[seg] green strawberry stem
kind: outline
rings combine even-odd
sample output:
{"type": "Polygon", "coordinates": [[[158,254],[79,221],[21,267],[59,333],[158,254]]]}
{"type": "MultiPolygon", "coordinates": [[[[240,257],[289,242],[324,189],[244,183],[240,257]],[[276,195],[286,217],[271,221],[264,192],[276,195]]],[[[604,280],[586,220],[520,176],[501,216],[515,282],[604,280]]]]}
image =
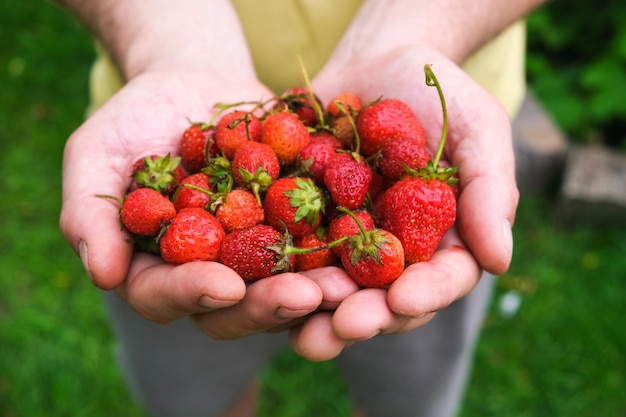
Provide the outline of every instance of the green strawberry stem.
{"type": "Polygon", "coordinates": [[[441,137],[439,145],[433,164],[436,169],[440,160],[444,147],[446,139],[448,127],[448,122],[447,109],[444,95],[439,82],[431,68],[431,64],[424,65],[424,70],[426,77],[426,85],[436,87],[440,100],[442,106],[443,118],[443,123],[441,137]]]}
{"type": "Polygon", "coordinates": [[[312,89],[309,77],[301,55],[297,55],[299,64],[304,80],[306,89],[307,89],[310,101],[315,113],[318,120],[318,124],[323,127],[325,126],[324,117],[324,113],[321,108],[321,107],[316,99],[312,89]]]}
{"type": "Polygon", "coordinates": [[[285,250],[285,254],[290,255],[299,255],[308,254],[320,251],[325,249],[329,249],[342,243],[349,238],[345,236],[338,239],[319,246],[312,248],[303,248],[291,246],[286,246],[285,250]]]}
{"type": "Polygon", "coordinates": [[[372,237],[370,233],[367,233],[362,223],[354,213],[348,209],[340,206],[341,207],[337,207],[338,210],[348,215],[354,220],[358,227],[360,231],[360,233],[364,240],[365,244],[369,245],[370,244],[372,243],[372,237]]]}

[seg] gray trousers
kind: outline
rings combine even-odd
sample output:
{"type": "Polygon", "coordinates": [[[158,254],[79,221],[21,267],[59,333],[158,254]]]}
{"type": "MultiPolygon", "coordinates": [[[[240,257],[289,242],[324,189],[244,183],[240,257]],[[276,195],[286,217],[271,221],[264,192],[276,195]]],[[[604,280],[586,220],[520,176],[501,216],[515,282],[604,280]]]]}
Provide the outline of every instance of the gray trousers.
{"type": "MultiPolygon", "coordinates": [[[[138,402],[154,417],[208,417],[217,415],[236,401],[264,365],[288,345],[286,334],[263,334],[236,341],[215,341],[200,332],[187,320],[183,319],[167,325],[159,325],[141,319],[112,293],[106,293],[105,300],[119,344],[119,360],[130,390],[138,402]]],[[[490,297],[494,277],[485,275],[473,292],[437,314],[433,320],[422,328],[404,334],[378,337],[355,344],[343,351],[335,361],[347,383],[355,405],[361,407],[369,417],[452,417],[456,412],[464,393],[473,358],[474,347],[490,297]]]]}

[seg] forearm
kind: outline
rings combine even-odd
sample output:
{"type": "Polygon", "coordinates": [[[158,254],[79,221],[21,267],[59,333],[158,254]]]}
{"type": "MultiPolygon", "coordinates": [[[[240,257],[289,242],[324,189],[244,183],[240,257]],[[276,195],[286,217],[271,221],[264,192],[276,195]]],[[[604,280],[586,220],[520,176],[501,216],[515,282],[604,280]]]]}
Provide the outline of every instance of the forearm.
{"type": "Polygon", "coordinates": [[[398,47],[420,44],[425,44],[435,48],[458,63],[462,61],[511,24],[542,4],[545,0],[518,0],[514,1],[498,0],[402,0],[385,1],[376,0],[366,0],[347,32],[340,46],[354,52],[363,51],[374,54],[398,47]]]}
{"type": "Polygon", "coordinates": [[[223,0],[174,2],[166,0],[57,0],[59,4],[63,5],[83,21],[109,52],[125,78],[129,79],[146,70],[165,70],[174,66],[184,67],[190,69],[215,69],[228,71],[231,76],[253,76],[252,64],[242,30],[236,14],[229,1],[223,0]]]}

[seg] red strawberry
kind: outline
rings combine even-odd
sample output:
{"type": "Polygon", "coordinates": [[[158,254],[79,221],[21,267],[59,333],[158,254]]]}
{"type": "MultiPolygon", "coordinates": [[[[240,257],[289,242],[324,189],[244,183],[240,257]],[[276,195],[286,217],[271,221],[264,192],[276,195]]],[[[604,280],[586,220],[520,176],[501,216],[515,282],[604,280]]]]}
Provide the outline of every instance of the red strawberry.
{"type": "MultiPolygon", "coordinates": [[[[306,126],[312,127],[317,124],[318,120],[314,106],[311,100],[310,91],[306,88],[294,87],[286,90],[280,95],[276,108],[281,109],[286,109],[294,113],[302,122],[306,126]]],[[[314,97],[319,107],[322,107],[321,102],[318,97],[314,97]]]]}
{"type": "Polygon", "coordinates": [[[348,112],[358,113],[361,108],[361,102],[359,98],[354,94],[349,92],[344,92],[339,94],[328,103],[326,107],[326,112],[331,116],[335,118],[345,115],[344,111],[350,111],[348,112]],[[342,108],[336,105],[339,103],[342,108]]]}
{"type": "Polygon", "coordinates": [[[189,176],[183,180],[176,191],[172,196],[171,199],[178,212],[183,208],[192,207],[206,208],[209,204],[211,200],[211,186],[209,182],[209,177],[203,173],[199,172],[189,176]]]}
{"type": "Polygon", "coordinates": [[[365,201],[370,184],[372,180],[372,171],[365,161],[358,153],[354,152],[349,153],[339,152],[334,155],[328,162],[324,174],[324,182],[331,196],[332,201],[339,206],[345,207],[349,209],[355,209],[361,206],[365,201]]]}
{"type": "Polygon", "coordinates": [[[374,154],[379,151],[388,140],[395,137],[401,137],[407,139],[416,139],[423,147],[425,144],[425,135],[421,124],[412,110],[406,103],[396,99],[384,99],[364,107],[360,112],[356,122],[357,129],[360,136],[361,146],[361,150],[364,155],[369,156],[374,154]]]}
{"type": "Polygon", "coordinates": [[[280,167],[277,156],[270,146],[259,142],[248,141],[243,143],[235,153],[231,165],[232,173],[235,185],[239,187],[243,187],[251,190],[257,198],[260,205],[261,203],[260,195],[280,176],[280,167]]]}
{"type": "Polygon", "coordinates": [[[397,236],[404,245],[406,260],[409,264],[429,260],[438,246],[446,231],[454,224],[456,216],[456,200],[451,186],[446,182],[436,178],[426,179],[410,175],[401,179],[384,192],[380,205],[382,220],[382,227],[397,236]]]}
{"type": "Polygon", "coordinates": [[[257,116],[252,113],[238,110],[224,115],[218,122],[216,126],[215,135],[216,145],[224,156],[231,161],[237,148],[245,141],[259,141],[261,137],[261,123],[257,116]]]}
{"type": "MultiPolygon", "coordinates": [[[[342,238],[352,236],[360,232],[359,226],[354,219],[355,216],[358,219],[365,230],[369,230],[375,228],[375,223],[373,217],[369,212],[362,210],[353,211],[353,217],[340,211],[337,217],[333,218],[329,223],[328,240],[330,242],[338,240],[342,238]]],[[[342,248],[345,246],[345,242],[337,245],[332,248],[334,253],[339,256],[342,248]]]]}
{"type": "Polygon", "coordinates": [[[191,174],[198,172],[206,165],[207,159],[218,154],[219,152],[214,139],[215,127],[206,123],[192,123],[183,133],[180,143],[179,151],[181,158],[181,163],[187,172],[191,174]]]}
{"type": "Polygon", "coordinates": [[[299,238],[294,238],[294,247],[301,249],[311,249],[315,250],[309,253],[296,254],[296,270],[301,271],[305,271],[332,265],[336,264],[337,258],[331,247],[326,247],[328,240],[327,228],[320,227],[314,231],[299,238]]]}
{"type": "Polygon", "coordinates": [[[203,209],[193,207],[180,210],[162,235],[159,242],[162,257],[166,262],[177,265],[195,261],[218,261],[221,244],[226,235],[225,231],[214,215],[203,209]]]}
{"type": "MultiPolygon", "coordinates": [[[[427,167],[412,171],[384,192],[380,204],[382,227],[397,236],[403,245],[407,262],[412,263],[429,260],[437,248],[444,235],[455,223],[456,213],[456,200],[452,185],[457,181],[452,177],[456,172],[456,168],[438,168],[438,164],[443,151],[446,137],[446,131],[444,127],[439,147],[435,160],[428,163],[427,167]]],[[[437,87],[443,109],[444,122],[442,126],[447,126],[447,115],[444,98],[438,82],[428,64],[425,68],[428,85],[437,87]]]]}
{"type": "Polygon", "coordinates": [[[267,223],[280,231],[285,228],[295,237],[299,237],[311,232],[317,228],[321,221],[325,205],[324,197],[320,189],[315,185],[311,179],[302,177],[283,177],[275,181],[267,190],[263,203],[267,223]]]}
{"type": "Polygon", "coordinates": [[[165,195],[169,195],[176,190],[179,184],[187,175],[187,174],[180,164],[181,157],[172,158],[169,153],[165,156],[153,155],[138,159],[131,168],[131,175],[134,179],[137,187],[151,188],[165,195]]]}
{"type": "Polygon", "coordinates": [[[211,210],[222,225],[227,233],[237,230],[248,228],[264,222],[265,218],[264,210],[255,197],[251,192],[243,189],[234,189],[224,195],[218,197],[216,201],[211,204],[211,210]]]}
{"type": "Polygon", "coordinates": [[[320,186],[324,185],[324,173],[329,160],[335,155],[336,148],[332,147],[326,140],[312,140],[300,153],[298,159],[298,171],[301,175],[309,177],[318,185],[320,186]]]}
{"type": "Polygon", "coordinates": [[[152,236],[157,236],[161,230],[163,226],[167,225],[176,215],[176,211],[174,206],[167,197],[152,189],[148,188],[139,188],[129,193],[124,199],[120,211],[120,216],[123,226],[131,233],[135,235],[152,236]]]}
{"type": "Polygon", "coordinates": [[[285,110],[280,112],[268,114],[263,121],[262,128],[261,142],[270,146],[276,154],[281,165],[291,165],[296,163],[299,152],[310,142],[310,135],[306,126],[292,113],[285,110]]]}
{"type": "Polygon", "coordinates": [[[400,137],[391,138],[391,139],[383,145],[380,159],[379,160],[379,169],[384,178],[390,181],[395,182],[406,173],[405,167],[416,169],[421,168],[426,166],[430,160],[430,155],[424,146],[420,144],[420,140],[400,137]]]}
{"type": "Polygon", "coordinates": [[[291,243],[291,237],[287,234],[282,234],[269,225],[260,224],[250,228],[234,231],[228,234],[223,240],[220,251],[220,262],[236,271],[245,281],[252,281],[273,275],[294,270],[295,266],[295,257],[284,253],[282,248],[291,243]]]}
{"type": "Polygon", "coordinates": [[[310,136],[311,142],[322,142],[327,144],[335,149],[343,149],[344,147],[341,141],[331,131],[327,130],[318,130],[311,133],[310,136]]]}
{"type": "Polygon", "coordinates": [[[348,275],[361,287],[382,288],[391,284],[400,276],[404,269],[404,252],[401,242],[391,233],[385,230],[376,228],[365,230],[358,219],[353,217],[359,228],[358,233],[349,237],[341,251],[341,262],[348,275]]]}

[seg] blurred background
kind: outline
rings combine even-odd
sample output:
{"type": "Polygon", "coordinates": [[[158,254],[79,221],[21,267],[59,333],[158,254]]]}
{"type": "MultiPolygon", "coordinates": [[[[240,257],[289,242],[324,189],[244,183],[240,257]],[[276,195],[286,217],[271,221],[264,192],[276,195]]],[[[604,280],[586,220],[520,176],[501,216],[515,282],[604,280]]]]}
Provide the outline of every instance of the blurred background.
{"type": "MultiPolygon", "coordinates": [[[[593,223],[573,205],[566,218],[561,211],[569,198],[565,188],[570,150],[594,146],[617,158],[614,171],[625,168],[618,163],[626,151],[626,26],[621,23],[626,3],[616,0],[551,2],[528,19],[528,77],[534,111],[518,126],[516,144],[532,166],[533,161],[549,161],[546,169],[553,181],[538,180],[522,190],[522,201],[514,231],[516,243],[513,263],[508,273],[498,278],[496,291],[477,351],[477,361],[461,417],[626,416],[626,335],[622,321],[626,316],[626,245],[625,208],[617,197],[609,202],[616,214],[593,223]],[[532,143],[532,120],[545,127],[541,132],[559,145],[547,150],[532,143]]],[[[2,197],[0,211],[0,417],[81,416],[143,416],[127,394],[114,359],[112,338],[97,290],[89,283],[80,263],[61,236],[57,224],[60,207],[61,163],[64,141],[82,121],[87,103],[87,75],[94,56],[91,37],[71,16],[47,2],[0,2],[0,168],[2,197]]],[[[310,364],[285,351],[264,370],[260,415],[264,417],[349,417],[349,405],[345,388],[332,363],[310,364]]],[[[625,183],[617,181],[607,192],[624,197],[625,183]]],[[[604,201],[590,202],[593,213],[603,213],[604,201]]]]}

